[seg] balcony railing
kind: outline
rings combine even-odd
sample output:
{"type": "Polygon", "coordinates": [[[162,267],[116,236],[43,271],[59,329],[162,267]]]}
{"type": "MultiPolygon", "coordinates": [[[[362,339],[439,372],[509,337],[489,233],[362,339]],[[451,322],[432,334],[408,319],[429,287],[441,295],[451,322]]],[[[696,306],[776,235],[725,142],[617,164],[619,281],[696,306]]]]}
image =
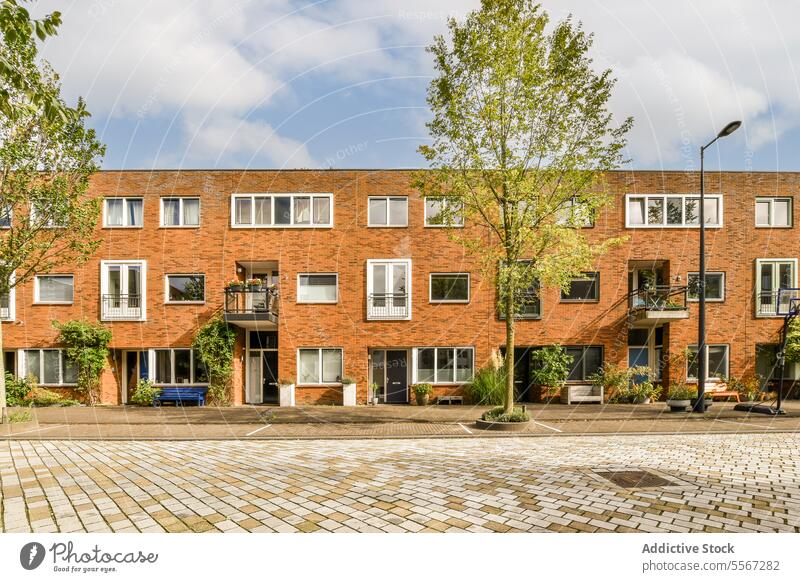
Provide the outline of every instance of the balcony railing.
{"type": "Polygon", "coordinates": [[[408,319],[410,312],[410,306],[409,295],[406,293],[383,293],[381,294],[370,294],[368,297],[368,304],[367,309],[368,319],[382,320],[403,319],[408,319]]]}
{"type": "Polygon", "coordinates": [[[250,289],[243,289],[227,288],[225,291],[225,315],[239,315],[256,316],[263,315],[265,319],[277,320],[278,312],[278,292],[276,288],[250,289]]]}
{"type": "Polygon", "coordinates": [[[778,291],[766,291],[757,293],[756,300],[756,315],[762,317],[778,316],[781,313],[786,313],[790,307],[789,303],[791,299],[790,295],[784,294],[781,298],[782,305],[780,311],[778,311],[778,291]]]}
{"type": "Polygon", "coordinates": [[[631,311],[645,310],[648,311],[683,311],[687,310],[687,302],[688,288],[685,286],[655,286],[634,291],[630,295],[630,307],[631,311]]]}
{"type": "Polygon", "coordinates": [[[102,318],[109,320],[113,319],[128,320],[141,319],[142,313],[142,302],[141,295],[137,294],[113,294],[102,296],[102,318]]]}

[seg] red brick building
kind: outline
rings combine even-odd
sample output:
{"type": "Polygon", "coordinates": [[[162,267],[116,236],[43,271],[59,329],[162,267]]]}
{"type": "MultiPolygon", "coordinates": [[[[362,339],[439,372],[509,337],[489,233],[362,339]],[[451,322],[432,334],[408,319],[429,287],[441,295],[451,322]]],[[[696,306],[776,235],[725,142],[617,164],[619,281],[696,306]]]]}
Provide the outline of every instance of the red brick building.
{"type": "MultiPolygon", "coordinates": [[[[20,375],[34,374],[43,385],[69,387],[75,373],[57,349],[51,320],[99,319],[113,331],[112,359],[103,379],[102,401],[109,404],[125,403],[138,378],[147,376],[162,385],[203,384],[204,372],[189,348],[198,327],[219,311],[237,328],[233,403],[275,402],[279,378],[295,379],[298,403],[342,402],[342,377],[356,380],[358,403],[366,402],[369,382],[384,384],[387,402],[408,402],[411,383],[432,381],[437,394],[453,393],[504,344],[504,323],[498,316],[492,278],[435,224],[436,204],[427,204],[410,186],[410,172],[387,170],[198,171],[105,171],[93,177],[90,195],[104,198],[102,223],[97,226],[102,245],[88,264],[39,275],[1,300],[6,365],[20,375]],[[224,290],[230,280],[262,279],[263,290],[224,290]]],[[[636,171],[609,173],[605,179],[616,201],[586,229],[590,237],[627,236],[627,240],[609,253],[565,296],[557,289],[543,289],[540,300],[528,305],[517,327],[518,388],[524,399],[529,382],[528,349],[560,342],[575,358],[570,381],[581,382],[603,362],[651,365],[666,380],[685,374],[661,363],[696,342],[696,306],[690,295],[698,264],[697,173],[636,171]]],[[[782,320],[774,313],[778,287],[799,287],[793,197],[800,188],[800,173],[707,173],[707,236],[709,377],[739,376],[749,372],[770,376],[782,320]]]]}

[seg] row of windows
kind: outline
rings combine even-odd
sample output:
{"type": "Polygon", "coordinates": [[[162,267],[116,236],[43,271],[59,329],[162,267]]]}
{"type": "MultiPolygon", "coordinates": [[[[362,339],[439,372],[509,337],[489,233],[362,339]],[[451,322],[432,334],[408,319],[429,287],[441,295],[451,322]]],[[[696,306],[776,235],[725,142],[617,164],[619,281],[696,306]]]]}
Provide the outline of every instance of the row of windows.
{"type": "MultiPolygon", "coordinates": [[[[696,195],[626,195],[626,228],[671,228],[700,227],[700,198],[696,195]]],[[[792,197],[757,197],[755,201],[754,214],[756,227],[778,228],[787,228],[793,226],[792,213],[792,197]]],[[[721,227],[723,223],[723,198],[719,195],[706,195],[703,209],[705,224],[710,227],[721,227]]]]}

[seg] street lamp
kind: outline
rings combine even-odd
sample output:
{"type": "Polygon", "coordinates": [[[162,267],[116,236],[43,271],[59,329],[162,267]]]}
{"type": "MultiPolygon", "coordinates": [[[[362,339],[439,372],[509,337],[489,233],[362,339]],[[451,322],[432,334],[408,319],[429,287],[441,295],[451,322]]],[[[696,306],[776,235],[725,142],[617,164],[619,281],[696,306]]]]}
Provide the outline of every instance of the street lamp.
{"type": "Polygon", "coordinates": [[[698,290],[699,294],[698,337],[697,363],[698,367],[697,398],[692,411],[701,413],[706,411],[705,397],[706,367],[705,309],[706,305],[706,278],[705,255],[704,170],[704,153],[706,149],[715,143],[718,139],[729,136],[741,126],[741,121],[732,121],[721,130],[714,139],[700,149],[700,211],[699,216],[700,222],[698,290]]]}

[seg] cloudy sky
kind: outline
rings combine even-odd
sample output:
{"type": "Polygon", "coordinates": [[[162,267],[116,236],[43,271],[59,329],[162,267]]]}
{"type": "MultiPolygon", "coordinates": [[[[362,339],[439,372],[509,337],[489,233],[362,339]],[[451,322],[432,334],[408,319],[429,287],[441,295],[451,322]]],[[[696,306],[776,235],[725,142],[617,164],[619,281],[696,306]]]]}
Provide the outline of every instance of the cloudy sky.
{"type": "MultiPolygon", "coordinates": [[[[46,43],[44,54],[62,76],[67,98],[85,97],[93,114],[91,122],[108,146],[105,168],[174,168],[419,167],[424,163],[415,149],[426,140],[426,90],[433,68],[424,48],[444,28],[447,15],[461,16],[480,3],[472,0],[105,0],[39,0],[34,13],[61,9],[64,21],[60,34],[46,43]]],[[[619,81],[611,108],[619,119],[632,115],[635,119],[628,150],[632,168],[697,168],[696,149],[730,119],[743,119],[743,129],[722,142],[710,156],[710,165],[733,170],[800,170],[800,72],[791,58],[800,54],[800,2],[787,0],[547,0],[542,3],[556,20],[570,13],[595,35],[594,58],[599,67],[612,67],[619,81]]]]}

